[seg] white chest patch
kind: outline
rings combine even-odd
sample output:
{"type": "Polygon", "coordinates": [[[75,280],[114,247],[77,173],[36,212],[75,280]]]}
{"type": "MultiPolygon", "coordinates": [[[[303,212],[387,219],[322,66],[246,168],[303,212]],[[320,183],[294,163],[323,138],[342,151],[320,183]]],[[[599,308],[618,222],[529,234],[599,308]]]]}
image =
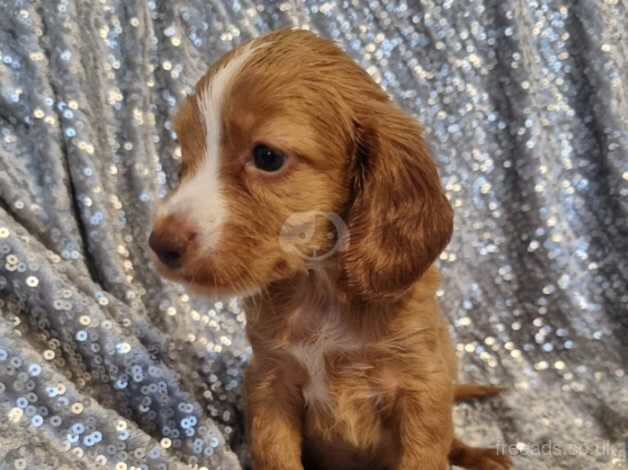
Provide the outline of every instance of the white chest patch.
{"type": "Polygon", "coordinates": [[[309,380],[303,390],[303,396],[307,404],[316,402],[327,405],[331,405],[331,399],[326,381],[326,369],[324,357],[325,352],[319,345],[315,344],[300,343],[289,347],[290,352],[303,366],[307,371],[309,376],[309,380]]]}
{"type": "Polygon", "coordinates": [[[302,391],[306,403],[320,405],[331,408],[334,403],[327,384],[327,373],[325,359],[325,354],[342,351],[348,351],[359,347],[357,340],[344,328],[337,316],[332,314],[327,317],[309,340],[291,344],[287,349],[308,372],[309,380],[302,391]]]}

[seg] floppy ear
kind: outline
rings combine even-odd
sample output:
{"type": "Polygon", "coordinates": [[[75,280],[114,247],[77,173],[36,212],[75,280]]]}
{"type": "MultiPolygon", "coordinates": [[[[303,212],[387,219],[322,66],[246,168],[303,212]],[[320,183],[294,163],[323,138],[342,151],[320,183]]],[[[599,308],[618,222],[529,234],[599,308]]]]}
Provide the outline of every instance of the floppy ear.
{"type": "Polygon", "coordinates": [[[378,103],[365,122],[356,124],[355,154],[350,170],[353,175],[353,202],[348,211],[347,222],[350,239],[349,247],[341,259],[348,289],[363,298],[387,299],[404,292],[429,268],[450,240],[453,228],[453,215],[451,207],[441,187],[436,167],[430,156],[419,125],[414,119],[389,103],[378,103]]]}

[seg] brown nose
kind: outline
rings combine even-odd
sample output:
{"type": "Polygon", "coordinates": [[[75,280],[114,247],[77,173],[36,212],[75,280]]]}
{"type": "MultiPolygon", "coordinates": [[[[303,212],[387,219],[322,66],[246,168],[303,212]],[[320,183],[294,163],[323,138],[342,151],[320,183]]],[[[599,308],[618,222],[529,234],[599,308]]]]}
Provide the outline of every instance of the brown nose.
{"type": "Polygon", "coordinates": [[[149,245],[159,258],[162,263],[171,268],[175,268],[180,266],[184,256],[191,242],[195,237],[195,232],[191,231],[189,228],[170,217],[167,218],[154,226],[149,238],[149,245]]]}

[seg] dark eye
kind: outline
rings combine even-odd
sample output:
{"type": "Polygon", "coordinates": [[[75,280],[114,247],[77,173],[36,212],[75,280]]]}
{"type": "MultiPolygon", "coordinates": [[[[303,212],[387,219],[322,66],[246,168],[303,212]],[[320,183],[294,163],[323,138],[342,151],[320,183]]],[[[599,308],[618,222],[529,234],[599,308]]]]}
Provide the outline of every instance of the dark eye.
{"type": "Polygon", "coordinates": [[[268,172],[274,172],[279,170],[285,164],[285,157],[280,153],[264,145],[258,145],[254,147],[252,156],[254,165],[259,169],[268,172]]]}

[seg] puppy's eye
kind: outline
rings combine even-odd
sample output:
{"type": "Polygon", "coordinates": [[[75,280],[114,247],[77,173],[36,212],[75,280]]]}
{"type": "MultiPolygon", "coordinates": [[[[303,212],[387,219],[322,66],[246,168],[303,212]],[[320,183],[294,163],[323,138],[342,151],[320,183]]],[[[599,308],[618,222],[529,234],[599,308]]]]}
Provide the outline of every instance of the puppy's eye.
{"type": "Polygon", "coordinates": [[[264,145],[256,145],[253,150],[252,154],[254,166],[262,171],[271,172],[276,172],[284,165],[286,158],[280,153],[264,145]]]}

